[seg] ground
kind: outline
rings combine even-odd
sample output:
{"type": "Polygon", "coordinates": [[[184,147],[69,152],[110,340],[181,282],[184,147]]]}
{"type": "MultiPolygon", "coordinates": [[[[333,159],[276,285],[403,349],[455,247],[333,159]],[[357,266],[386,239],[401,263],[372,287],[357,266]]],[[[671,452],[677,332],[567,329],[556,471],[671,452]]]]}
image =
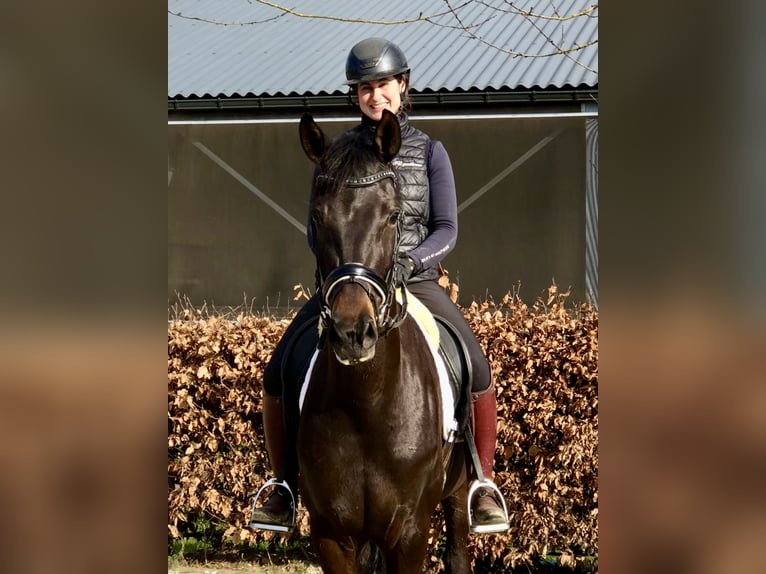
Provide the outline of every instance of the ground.
{"type": "Polygon", "coordinates": [[[169,561],[168,574],[321,574],[321,570],[318,566],[302,562],[294,562],[284,565],[274,565],[264,566],[246,562],[231,563],[227,562],[211,562],[204,564],[189,564],[177,561],[169,561]]]}

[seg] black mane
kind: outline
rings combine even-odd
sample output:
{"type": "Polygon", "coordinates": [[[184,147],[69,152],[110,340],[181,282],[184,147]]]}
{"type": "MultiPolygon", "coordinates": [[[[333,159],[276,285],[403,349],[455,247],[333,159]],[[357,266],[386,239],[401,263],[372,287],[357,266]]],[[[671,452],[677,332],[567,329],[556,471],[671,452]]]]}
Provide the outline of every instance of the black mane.
{"type": "Polygon", "coordinates": [[[344,133],[333,141],[322,159],[320,167],[323,174],[329,177],[331,184],[328,189],[336,189],[346,180],[359,178],[382,170],[385,166],[377,156],[372,132],[369,127],[361,125],[344,133]]]}

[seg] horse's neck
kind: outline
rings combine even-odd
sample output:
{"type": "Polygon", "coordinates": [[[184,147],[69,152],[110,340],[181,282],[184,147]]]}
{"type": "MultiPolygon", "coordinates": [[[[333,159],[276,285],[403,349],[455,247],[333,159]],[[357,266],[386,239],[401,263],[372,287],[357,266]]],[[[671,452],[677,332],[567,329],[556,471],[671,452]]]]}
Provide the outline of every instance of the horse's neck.
{"type": "Polygon", "coordinates": [[[346,366],[339,363],[329,349],[325,348],[326,360],[321,366],[320,385],[316,392],[317,410],[321,412],[333,412],[344,415],[331,419],[344,429],[350,423],[357,431],[381,441],[398,440],[404,435],[427,435],[437,442],[441,442],[443,422],[438,375],[435,365],[428,355],[427,343],[416,323],[407,319],[402,325],[379,340],[374,359],[356,366],[346,366]],[[379,436],[381,432],[388,433],[388,437],[379,436]]]}
{"type": "Polygon", "coordinates": [[[341,364],[328,348],[328,391],[333,393],[341,399],[345,398],[356,406],[362,404],[372,405],[380,401],[388,403],[396,398],[400,391],[396,388],[400,385],[399,374],[401,353],[399,331],[395,330],[378,340],[376,347],[375,357],[369,361],[353,366],[348,366],[341,364]]]}

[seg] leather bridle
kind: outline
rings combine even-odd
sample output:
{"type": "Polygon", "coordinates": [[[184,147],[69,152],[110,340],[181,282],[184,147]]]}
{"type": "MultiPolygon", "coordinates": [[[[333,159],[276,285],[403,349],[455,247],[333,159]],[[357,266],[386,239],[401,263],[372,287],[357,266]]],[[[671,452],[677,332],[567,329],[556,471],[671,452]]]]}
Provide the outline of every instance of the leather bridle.
{"type": "MultiPolygon", "coordinates": [[[[354,262],[345,263],[334,269],[320,282],[320,321],[323,338],[332,322],[332,306],[339,289],[349,283],[357,284],[365,291],[373,306],[379,338],[401,324],[407,313],[406,289],[401,290],[402,302],[398,313],[392,316],[390,312],[395,303],[397,285],[394,285],[394,264],[397,257],[403,224],[403,215],[399,214],[397,223],[395,243],[390,270],[384,279],[373,269],[363,264],[354,262]]],[[[367,187],[387,178],[392,178],[396,184],[397,180],[395,172],[389,168],[370,175],[354,179],[347,179],[343,182],[345,186],[355,188],[367,187]]],[[[325,174],[318,174],[317,180],[332,180],[333,178],[325,174]]]]}

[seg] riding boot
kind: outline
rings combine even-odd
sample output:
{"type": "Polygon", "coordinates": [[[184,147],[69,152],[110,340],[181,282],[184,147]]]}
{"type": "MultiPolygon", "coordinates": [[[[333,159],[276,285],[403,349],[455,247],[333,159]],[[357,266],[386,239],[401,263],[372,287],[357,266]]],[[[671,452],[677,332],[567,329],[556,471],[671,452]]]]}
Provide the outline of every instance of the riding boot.
{"type": "MultiPolygon", "coordinates": [[[[497,412],[495,388],[492,382],[487,390],[477,393],[472,393],[475,443],[482,472],[486,480],[491,481],[493,477],[493,468],[497,430],[497,412]]],[[[499,490],[480,487],[473,498],[472,503],[473,525],[487,527],[493,525],[503,526],[507,524],[507,516],[496,496],[501,496],[499,490]]]]}
{"type": "MultiPolygon", "coordinates": [[[[285,454],[285,435],[284,416],[282,398],[264,393],[263,408],[263,424],[267,451],[272,469],[276,474],[280,473],[285,454]]],[[[272,491],[262,506],[254,508],[251,517],[251,523],[258,523],[261,527],[266,528],[270,525],[289,528],[293,528],[294,504],[293,495],[283,487],[279,486],[272,491]]],[[[297,492],[297,477],[290,473],[290,475],[283,478],[293,493],[297,492]]]]}

